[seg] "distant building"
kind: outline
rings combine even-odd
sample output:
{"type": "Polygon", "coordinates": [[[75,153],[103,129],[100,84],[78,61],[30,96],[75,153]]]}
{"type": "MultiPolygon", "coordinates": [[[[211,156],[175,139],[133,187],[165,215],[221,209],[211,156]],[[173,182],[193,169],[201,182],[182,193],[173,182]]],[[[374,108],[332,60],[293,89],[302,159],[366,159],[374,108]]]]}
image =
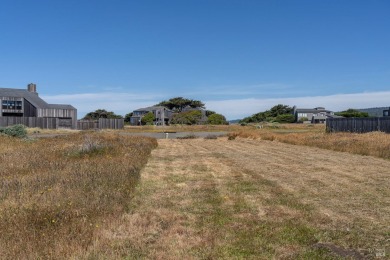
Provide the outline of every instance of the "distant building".
{"type": "Polygon", "coordinates": [[[198,122],[200,124],[205,124],[207,122],[208,118],[206,114],[206,110],[201,108],[193,108],[189,106],[188,106],[184,108],[183,108],[181,112],[198,111],[202,112],[201,113],[201,117],[198,122]]]}
{"type": "Polygon", "coordinates": [[[0,88],[0,102],[1,100],[0,118],[24,117],[41,118],[53,118],[58,119],[56,127],[70,128],[77,129],[77,111],[72,105],[49,104],[39,97],[36,89],[36,85],[31,83],[32,84],[28,84],[27,89],[0,88]]]}
{"type": "Polygon", "coordinates": [[[328,118],[332,118],[336,117],[332,111],[328,110],[327,110],[323,107],[318,107],[310,109],[311,108],[298,108],[294,107],[294,114],[297,122],[301,122],[320,123],[325,123],[326,119],[328,118]]]}
{"type": "Polygon", "coordinates": [[[390,108],[388,107],[374,107],[374,108],[356,109],[357,111],[364,112],[368,113],[369,117],[385,117],[390,116],[389,109],[390,111],[390,108]]]}
{"type": "Polygon", "coordinates": [[[167,108],[163,106],[150,106],[152,107],[148,107],[139,109],[133,111],[133,114],[130,119],[130,124],[133,125],[141,125],[141,121],[144,116],[148,113],[151,112],[153,113],[155,118],[154,123],[154,125],[169,125],[170,121],[172,120],[172,116],[173,112],[167,108]]]}

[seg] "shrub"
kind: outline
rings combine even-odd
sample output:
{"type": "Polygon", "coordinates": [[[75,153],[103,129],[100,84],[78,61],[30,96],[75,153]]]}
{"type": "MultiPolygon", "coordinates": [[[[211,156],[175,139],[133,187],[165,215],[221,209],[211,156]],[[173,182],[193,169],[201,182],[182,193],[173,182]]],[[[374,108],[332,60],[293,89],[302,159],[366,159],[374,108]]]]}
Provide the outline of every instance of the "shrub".
{"type": "Polygon", "coordinates": [[[307,117],[302,117],[299,119],[299,123],[300,121],[301,123],[309,120],[307,117]]]}
{"type": "Polygon", "coordinates": [[[141,121],[143,125],[152,125],[155,119],[155,117],[153,113],[154,112],[148,112],[147,114],[142,117],[141,121]]]}
{"type": "Polygon", "coordinates": [[[239,133],[233,132],[235,133],[229,133],[228,136],[228,140],[235,140],[238,135],[239,137],[239,133]]]}
{"type": "Polygon", "coordinates": [[[217,125],[224,125],[229,123],[227,122],[225,117],[223,115],[219,114],[213,114],[208,117],[208,124],[217,125]]]}
{"type": "Polygon", "coordinates": [[[84,138],[83,143],[77,148],[73,150],[68,154],[71,156],[76,157],[91,156],[106,153],[109,151],[110,146],[106,144],[104,144],[96,137],[98,136],[85,135],[84,138]]]}
{"type": "Polygon", "coordinates": [[[90,112],[85,115],[83,119],[84,120],[97,120],[100,118],[117,119],[124,118],[120,115],[116,115],[114,112],[108,111],[104,109],[97,109],[96,111],[90,112]]]}
{"type": "Polygon", "coordinates": [[[196,134],[188,134],[188,135],[181,137],[177,137],[177,139],[195,139],[198,137],[194,135],[196,134]]]}
{"type": "Polygon", "coordinates": [[[280,123],[294,123],[295,121],[295,116],[292,114],[283,114],[276,116],[276,117],[274,121],[280,123]]]}
{"type": "Polygon", "coordinates": [[[353,117],[359,117],[357,118],[365,117],[369,117],[369,114],[366,112],[361,112],[355,109],[350,109],[343,111],[334,113],[339,116],[348,117],[346,118],[353,117]]]}
{"type": "Polygon", "coordinates": [[[199,124],[201,119],[202,119],[202,112],[199,110],[194,110],[192,111],[188,111],[179,113],[174,115],[172,121],[173,124],[183,124],[190,125],[199,124]]]}
{"type": "Polygon", "coordinates": [[[4,128],[0,128],[0,133],[13,137],[23,138],[27,136],[27,132],[25,126],[20,124],[16,125],[15,125],[4,128]]]}

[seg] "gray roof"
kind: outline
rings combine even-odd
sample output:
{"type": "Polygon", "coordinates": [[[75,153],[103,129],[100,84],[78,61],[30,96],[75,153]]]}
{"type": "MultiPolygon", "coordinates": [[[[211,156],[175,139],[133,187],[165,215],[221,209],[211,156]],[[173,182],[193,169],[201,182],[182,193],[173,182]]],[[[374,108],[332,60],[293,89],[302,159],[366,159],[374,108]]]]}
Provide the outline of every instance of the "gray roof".
{"type": "Polygon", "coordinates": [[[327,112],[331,112],[330,110],[320,109],[309,109],[301,108],[297,108],[295,111],[295,113],[312,113],[327,112]]]}
{"type": "Polygon", "coordinates": [[[163,106],[152,106],[150,107],[142,108],[135,110],[134,111],[134,112],[141,111],[151,111],[159,109],[164,109],[169,111],[169,109],[163,106]]]}
{"type": "Polygon", "coordinates": [[[48,108],[59,109],[77,109],[71,105],[61,104],[48,104],[48,108]]]}
{"type": "Polygon", "coordinates": [[[58,109],[75,109],[74,107],[70,105],[50,104],[49,104],[39,97],[37,93],[29,92],[28,90],[24,89],[23,89],[22,89],[0,88],[0,96],[3,97],[13,97],[24,98],[34,106],[38,108],[45,109],[49,108],[58,109]]]}

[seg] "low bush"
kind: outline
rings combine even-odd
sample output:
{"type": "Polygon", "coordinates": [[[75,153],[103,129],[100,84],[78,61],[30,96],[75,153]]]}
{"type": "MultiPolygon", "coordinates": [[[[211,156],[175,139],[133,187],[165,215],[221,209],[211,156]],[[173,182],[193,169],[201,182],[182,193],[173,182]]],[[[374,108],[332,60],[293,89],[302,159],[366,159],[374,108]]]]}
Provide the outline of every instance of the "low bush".
{"type": "Polygon", "coordinates": [[[239,137],[239,133],[237,132],[232,132],[234,133],[229,133],[228,136],[228,140],[235,140],[238,135],[239,137]]]}
{"type": "Polygon", "coordinates": [[[77,157],[90,156],[106,153],[110,152],[113,149],[110,149],[111,145],[107,144],[103,144],[100,140],[93,136],[89,135],[85,135],[83,142],[79,146],[74,148],[73,150],[68,153],[71,156],[77,157]]]}
{"type": "Polygon", "coordinates": [[[181,137],[177,137],[177,139],[195,139],[198,137],[194,134],[188,134],[188,135],[181,137]]]}
{"type": "Polygon", "coordinates": [[[208,118],[207,122],[208,124],[217,125],[227,125],[228,123],[226,119],[223,115],[219,114],[215,114],[217,113],[210,115],[208,118]]]}
{"type": "Polygon", "coordinates": [[[179,124],[190,125],[199,124],[201,119],[202,119],[202,112],[199,110],[193,110],[191,111],[181,112],[174,115],[172,119],[172,124],[179,124]]]}
{"type": "Polygon", "coordinates": [[[2,134],[13,137],[23,138],[27,136],[27,131],[25,126],[20,124],[16,125],[10,126],[4,128],[0,128],[0,134],[2,134]]]}

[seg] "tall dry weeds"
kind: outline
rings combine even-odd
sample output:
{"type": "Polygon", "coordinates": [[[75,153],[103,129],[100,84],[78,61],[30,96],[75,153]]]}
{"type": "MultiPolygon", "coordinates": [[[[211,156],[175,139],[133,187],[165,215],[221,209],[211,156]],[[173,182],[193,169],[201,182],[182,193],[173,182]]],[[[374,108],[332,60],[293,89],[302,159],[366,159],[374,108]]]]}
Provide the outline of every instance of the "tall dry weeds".
{"type": "Polygon", "coordinates": [[[139,179],[139,171],[147,161],[150,151],[158,145],[155,139],[140,137],[127,137],[114,134],[89,133],[58,137],[31,141],[19,140],[0,136],[0,259],[49,258],[68,258],[75,254],[81,253],[94,243],[96,232],[121,214],[128,211],[135,186],[139,179]]]}
{"type": "Polygon", "coordinates": [[[281,130],[270,129],[266,128],[262,129],[244,128],[239,131],[232,132],[228,135],[233,139],[236,137],[277,141],[290,144],[316,147],[331,150],[363,155],[368,155],[388,159],[390,159],[390,135],[382,132],[374,132],[361,134],[353,133],[326,133],[325,129],[317,126],[312,128],[306,127],[306,129],[298,129],[284,126],[285,128],[281,130]]]}

